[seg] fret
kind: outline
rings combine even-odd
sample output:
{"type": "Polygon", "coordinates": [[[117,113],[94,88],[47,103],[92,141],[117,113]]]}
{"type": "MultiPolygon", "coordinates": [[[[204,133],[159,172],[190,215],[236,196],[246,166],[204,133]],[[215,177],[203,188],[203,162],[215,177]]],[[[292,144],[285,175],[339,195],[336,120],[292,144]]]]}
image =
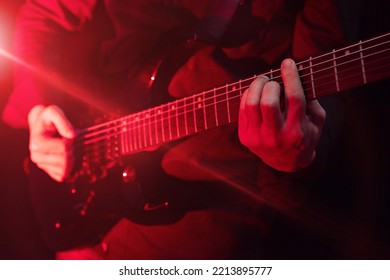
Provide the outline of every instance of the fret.
{"type": "Polygon", "coordinates": [[[336,91],[338,92],[340,91],[339,78],[338,80],[337,65],[335,51],[335,49],[333,49],[332,54],[333,64],[334,74],[336,86],[336,91]]]}
{"type": "Polygon", "coordinates": [[[178,110],[179,102],[178,100],[176,101],[175,102],[176,105],[175,112],[176,128],[177,138],[180,138],[181,136],[179,126],[179,117],[178,110]]]}
{"type": "MultiPolygon", "coordinates": [[[[240,79],[238,83],[239,96],[240,104],[242,99],[243,93],[242,80],[240,79]]],[[[240,106],[239,105],[238,111],[240,110],[240,106]]]]}
{"type": "Polygon", "coordinates": [[[226,94],[226,105],[227,109],[228,123],[232,122],[231,121],[230,108],[229,100],[228,89],[228,85],[226,85],[225,96],[226,94]]]}
{"type": "Polygon", "coordinates": [[[310,65],[308,59],[307,61],[303,61],[297,64],[297,66],[301,80],[302,80],[302,86],[305,92],[307,97],[311,100],[313,95],[312,90],[312,86],[310,76],[310,65]]]}
{"type": "Polygon", "coordinates": [[[141,149],[142,149],[142,137],[141,130],[140,119],[140,115],[138,112],[135,118],[135,120],[137,131],[138,148],[141,149]]]}
{"type": "Polygon", "coordinates": [[[113,156],[109,159],[113,160],[117,159],[120,155],[121,150],[120,152],[121,143],[120,139],[121,129],[120,122],[119,120],[115,122],[115,133],[113,133],[113,154],[110,156],[113,156]]]}
{"type": "Polygon", "coordinates": [[[124,125],[125,124],[124,121],[117,120],[121,123],[119,136],[120,136],[121,141],[120,142],[120,150],[121,154],[126,154],[128,151],[126,144],[126,129],[124,125]]]}
{"type": "Polygon", "coordinates": [[[160,143],[159,136],[159,123],[158,118],[157,116],[159,107],[155,107],[157,108],[154,108],[152,113],[151,122],[154,126],[154,130],[155,140],[156,145],[160,143]]]}
{"type": "Polygon", "coordinates": [[[124,154],[129,154],[130,152],[128,137],[128,132],[126,118],[124,118],[121,122],[121,128],[122,126],[121,133],[121,153],[124,154]]]}
{"type": "Polygon", "coordinates": [[[363,81],[365,85],[367,82],[367,80],[365,70],[363,55],[362,45],[362,41],[360,41],[359,44],[359,48],[360,58],[362,71],[363,81]]]}
{"type": "Polygon", "coordinates": [[[273,70],[273,81],[275,81],[281,84],[283,83],[281,75],[281,70],[279,69],[275,70],[273,70]]]}
{"type": "Polygon", "coordinates": [[[185,98],[183,101],[184,118],[185,134],[186,135],[190,134],[189,133],[189,130],[187,118],[187,108],[185,102],[185,98]]]}
{"type": "Polygon", "coordinates": [[[242,84],[242,80],[240,79],[238,83],[240,99],[242,98],[243,92],[242,84]]]}
{"type": "Polygon", "coordinates": [[[273,80],[274,79],[273,70],[272,68],[269,72],[269,76],[270,80],[273,80]]]}
{"type": "Polygon", "coordinates": [[[164,142],[166,142],[170,140],[172,140],[171,135],[171,124],[169,112],[170,112],[169,104],[166,104],[162,106],[162,121],[164,126],[163,129],[164,142]]]}
{"type": "MultiPolygon", "coordinates": [[[[360,54],[359,47],[355,45],[345,49],[340,50],[335,52],[338,74],[338,80],[340,92],[350,88],[354,84],[356,83],[357,73],[360,73],[361,68],[360,61],[360,54]]],[[[360,78],[362,76],[359,74],[360,78]]]]}
{"type": "Polygon", "coordinates": [[[134,118],[136,117],[132,116],[130,120],[130,128],[132,133],[131,134],[131,141],[133,148],[134,146],[134,151],[138,150],[137,149],[137,134],[135,130],[135,122],[134,118]]]}
{"type": "Polygon", "coordinates": [[[137,138],[136,125],[135,116],[133,115],[131,119],[131,125],[132,135],[132,139],[135,152],[137,149],[138,151],[137,138]]]}
{"type": "Polygon", "coordinates": [[[213,93],[214,109],[214,114],[216,125],[217,126],[219,126],[218,115],[217,105],[216,92],[216,88],[213,89],[213,93]]]}
{"type": "Polygon", "coordinates": [[[177,128],[179,137],[188,135],[187,118],[186,114],[185,101],[186,100],[182,99],[177,101],[177,128]]]}
{"type": "Polygon", "coordinates": [[[172,132],[171,117],[171,110],[172,110],[170,106],[170,104],[168,104],[167,107],[167,112],[168,128],[168,134],[169,140],[170,140],[174,139],[172,137],[172,132]]]}
{"type": "Polygon", "coordinates": [[[148,147],[147,139],[150,137],[147,136],[146,121],[146,117],[147,113],[142,113],[141,116],[142,129],[143,135],[142,134],[143,138],[143,146],[144,144],[143,148],[148,147]]]}
{"type": "Polygon", "coordinates": [[[152,108],[148,110],[149,127],[149,131],[150,145],[153,146],[157,145],[156,136],[156,130],[155,125],[156,127],[155,120],[155,110],[156,109],[152,108]]]}
{"type": "Polygon", "coordinates": [[[229,123],[238,120],[238,116],[240,101],[240,90],[237,86],[236,84],[233,84],[229,86],[226,86],[227,93],[226,93],[229,104],[229,123]]]}
{"type": "Polygon", "coordinates": [[[205,95],[207,93],[203,92],[202,95],[203,95],[202,99],[203,103],[202,108],[203,106],[203,113],[204,125],[204,129],[206,130],[208,129],[207,120],[206,108],[205,95]]]}
{"type": "Polygon", "coordinates": [[[160,105],[159,113],[160,111],[159,118],[160,116],[161,127],[161,131],[162,143],[166,142],[165,141],[165,132],[166,130],[164,122],[165,117],[164,110],[165,105],[161,106],[160,105]]]}
{"type": "Polygon", "coordinates": [[[133,127],[133,124],[132,117],[128,117],[130,118],[127,118],[128,136],[129,136],[128,142],[129,141],[131,151],[133,151],[135,150],[134,143],[134,135],[135,135],[132,125],[133,127]]]}
{"type": "Polygon", "coordinates": [[[159,144],[164,142],[163,137],[163,131],[162,118],[162,114],[161,107],[163,106],[158,106],[155,110],[155,122],[154,120],[155,126],[156,140],[156,144],[159,144]]]}
{"type": "Polygon", "coordinates": [[[196,132],[196,130],[194,104],[193,100],[194,96],[190,96],[192,97],[186,97],[184,100],[185,104],[184,106],[186,127],[186,135],[190,135],[196,132]]]}
{"type": "Polygon", "coordinates": [[[228,123],[228,119],[226,93],[224,89],[224,87],[216,88],[214,89],[215,95],[216,104],[215,104],[217,108],[216,110],[218,113],[216,123],[217,121],[219,125],[228,123]]]}
{"type": "Polygon", "coordinates": [[[208,91],[204,93],[204,111],[205,125],[205,129],[208,129],[213,128],[217,126],[216,113],[215,109],[216,111],[215,97],[214,90],[210,91],[208,91]]]}
{"type": "Polygon", "coordinates": [[[316,91],[314,83],[313,69],[312,64],[312,57],[310,57],[309,60],[310,73],[310,77],[312,89],[313,98],[315,99],[317,98],[316,95],[316,91]]]}
{"type": "Polygon", "coordinates": [[[337,87],[334,81],[334,54],[331,52],[319,57],[311,59],[311,65],[310,69],[313,85],[315,80],[315,89],[314,93],[313,98],[317,98],[321,96],[330,92],[337,92],[337,87]]]}
{"type": "Polygon", "coordinates": [[[131,128],[130,119],[128,116],[126,119],[127,135],[127,140],[129,148],[129,153],[133,152],[134,150],[132,138],[132,133],[133,135],[131,128]]]}
{"type": "Polygon", "coordinates": [[[196,99],[195,101],[196,96],[194,94],[193,96],[193,100],[192,104],[193,108],[193,116],[195,132],[199,131],[198,130],[197,124],[196,111],[196,99]]]}
{"type": "Polygon", "coordinates": [[[204,99],[203,94],[197,94],[199,95],[194,95],[194,109],[195,123],[196,131],[201,131],[205,130],[205,125],[204,106],[204,99]]]}
{"type": "Polygon", "coordinates": [[[148,120],[148,133],[149,137],[148,138],[149,142],[149,146],[154,146],[153,141],[152,125],[151,120],[152,119],[151,116],[151,110],[148,110],[148,112],[146,116],[148,120]]]}
{"type": "Polygon", "coordinates": [[[170,134],[170,139],[177,139],[179,136],[178,132],[177,117],[177,102],[173,102],[169,104],[169,117],[170,131],[169,136],[170,134]]]}
{"type": "Polygon", "coordinates": [[[390,46],[390,34],[387,34],[387,41],[381,41],[375,40],[367,42],[363,42],[362,44],[364,59],[365,70],[366,78],[366,83],[371,82],[385,78],[389,76],[390,68],[388,62],[390,56],[389,52],[390,46]]]}

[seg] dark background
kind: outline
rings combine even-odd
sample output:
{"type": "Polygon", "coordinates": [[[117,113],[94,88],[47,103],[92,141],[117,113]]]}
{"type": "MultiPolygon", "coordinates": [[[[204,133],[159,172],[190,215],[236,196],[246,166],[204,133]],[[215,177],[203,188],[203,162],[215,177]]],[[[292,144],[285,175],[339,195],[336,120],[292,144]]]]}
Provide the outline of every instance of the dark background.
{"type": "MultiPolygon", "coordinates": [[[[390,259],[390,148],[389,123],[390,93],[389,80],[355,90],[349,94],[354,97],[348,99],[346,111],[346,123],[339,144],[331,158],[332,164],[318,189],[312,190],[307,205],[326,214],[317,220],[318,226],[314,223],[302,224],[284,217],[277,217],[275,224],[278,233],[267,240],[266,257],[276,259],[326,259],[390,259]]],[[[28,196],[27,179],[23,171],[23,160],[28,155],[27,148],[28,135],[25,131],[12,129],[0,121],[0,259],[47,259],[53,256],[45,247],[39,238],[28,196]]],[[[361,38],[363,39],[381,33],[390,31],[390,5],[388,0],[340,0],[339,4],[343,12],[344,26],[351,42],[361,38]]],[[[0,0],[0,46],[7,50],[11,49],[13,28],[17,11],[23,0],[0,0]]],[[[2,110],[8,96],[12,90],[12,63],[0,56],[0,110],[2,110]]]]}

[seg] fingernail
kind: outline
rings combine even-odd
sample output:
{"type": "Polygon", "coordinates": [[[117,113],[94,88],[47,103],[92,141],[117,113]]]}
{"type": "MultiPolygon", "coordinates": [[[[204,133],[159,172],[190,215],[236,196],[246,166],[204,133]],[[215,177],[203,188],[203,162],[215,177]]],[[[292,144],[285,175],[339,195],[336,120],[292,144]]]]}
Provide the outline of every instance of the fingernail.
{"type": "Polygon", "coordinates": [[[291,59],[285,59],[283,62],[282,67],[291,67],[293,63],[291,59]]]}

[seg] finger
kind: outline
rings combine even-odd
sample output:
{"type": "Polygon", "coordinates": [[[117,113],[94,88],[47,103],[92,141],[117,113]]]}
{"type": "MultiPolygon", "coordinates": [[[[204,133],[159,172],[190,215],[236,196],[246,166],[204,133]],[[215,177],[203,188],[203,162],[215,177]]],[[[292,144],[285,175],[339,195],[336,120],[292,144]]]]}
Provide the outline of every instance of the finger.
{"type": "Polygon", "coordinates": [[[58,138],[47,138],[35,136],[30,142],[30,146],[29,144],[31,154],[32,153],[53,154],[59,155],[69,153],[71,153],[71,141],[67,141],[66,139],[58,138]]]}
{"type": "Polygon", "coordinates": [[[249,88],[248,88],[244,108],[248,123],[248,127],[251,128],[251,127],[255,129],[260,126],[262,121],[262,117],[260,107],[260,102],[262,93],[264,86],[269,80],[269,78],[265,76],[260,76],[254,80],[249,88]]]}
{"type": "Polygon", "coordinates": [[[297,68],[294,61],[290,59],[285,59],[282,63],[281,72],[284,85],[288,108],[287,115],[287,122],[296,122],[301,120],[306,114],[306,102],[305,97],[301,83],[297,68]]]}
{"type": "Polygon", "coordinates": [[[241,98],[240,105],[239,115],[238,126],[238,131],[239,137],[241,140],[242,142],[242,138],[245,134],[248,128],[248,123],[245,111],[245,105],[247,97],[248,90],[245,90],[241,98]]]}
{"type": "Polygon", "coordinates": [[[280,106],[280,92],[281,92],[279,84],[274,81],[272,81],[265,84],[261,98],[260,104],[261,110],[261,114],[263,119],[262,126],[269,131],[273,131],[281,129],[283,125],[283,121],[282,114],[280,106]]]}
{"type": "Polygon", "coordinates": [[[56,129],[60,136],[70,139],[75,137],[75,132],[72,125],[66,117],[62,110],[58,107],[54,105],[50,105],[52,106],[49,106],[43,111],[42,116],[43,120],[45,121],[46,125],[54,125],[55,129],[56,129]]]}
{"type": "Polygon", "coordinates": [[[36,123],[40,115],[41,115],[45,108],[43,105],[36,105],[29,111],[28,116],[28,122],[29,126],[31,126],[36,123]]]}
{"type": "Polygon", "coordinates": [[[74,158],[72,155],[65,155],[67,156],[49,154],[39,153],[32,153],[30,157],[33,162],[37,164],[43,164],[49,166],[54,166],[64,168],[73,164],[74,158]]]}
{"type": "Polygon", "coordinates": [[[325,122],[326,118],[326,112],[324,109],[317,100],[313,100],[313,101],[308,102],[307,107],[307,113],[309,116],[312,123],[318,128],[322,128],[325,122]]]}

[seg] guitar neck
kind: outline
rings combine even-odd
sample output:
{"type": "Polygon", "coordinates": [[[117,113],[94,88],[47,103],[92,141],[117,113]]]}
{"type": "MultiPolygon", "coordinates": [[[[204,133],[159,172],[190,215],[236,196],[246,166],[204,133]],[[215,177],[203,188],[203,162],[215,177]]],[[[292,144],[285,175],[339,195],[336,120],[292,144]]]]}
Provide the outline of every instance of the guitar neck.
{"type": "MultiPolygon", "coordinates": [[[[206,91],[181,99],[136,113],[108,122],[85,129],[79,137],[88,149],[94,152],[104,151],[104,157],[108,160],[114,160],[122,156],[134,153],[178,139],[192,135],[206,130],[238,121],[239,102],[242,95],[258,75],[206,91]]],[[[316,99],[328,95],[341,92],[358,86],[390,77],[390,32],[383,35],[367,40],[302,61],[297,64],[304,89],[308,100],[316,99]]],[[[275,69],[263,74],[282,84],[280,69],[275,69]]]]}

